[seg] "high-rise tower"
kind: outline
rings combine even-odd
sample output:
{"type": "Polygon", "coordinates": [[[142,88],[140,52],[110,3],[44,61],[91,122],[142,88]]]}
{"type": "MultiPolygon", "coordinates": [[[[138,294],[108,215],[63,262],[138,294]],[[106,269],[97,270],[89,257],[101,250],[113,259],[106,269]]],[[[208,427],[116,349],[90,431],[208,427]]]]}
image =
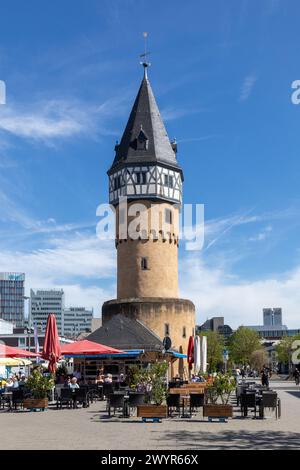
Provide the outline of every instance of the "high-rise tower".
{"type": "Polygon", "coordinates": [[[105,302],[102,309],[103,323],[113,315],[121,313],[139,319],[160,337],[170,336],[174,347],[185,351],[189,335],[193,335],[195,320],[195,308],[191,301],[178,298],[178,251],[179,229],[179,210],[182,200],[182,191],[183,173],[176,159],[177,147],[176,142],[170,142],[155,99],[147,74],[148,63],[144,63],[144,75],[120,143],[116,145],[114,162],[108,172],[109,180],[109,202],[115,206],[116,212],[117,286],[117,299],[105,302]],[[124,197],[128,203],[124,205],[124,197]]]}

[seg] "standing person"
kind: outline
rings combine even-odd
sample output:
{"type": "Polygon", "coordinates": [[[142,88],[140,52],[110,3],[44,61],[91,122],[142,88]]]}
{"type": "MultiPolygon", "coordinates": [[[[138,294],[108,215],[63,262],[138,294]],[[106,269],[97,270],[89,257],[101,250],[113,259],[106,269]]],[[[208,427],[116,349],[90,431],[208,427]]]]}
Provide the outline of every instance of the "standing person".
{"type": "Polygon", "coordinates": [[[300,381],[300,371],[296,366],[296,368],[293,375],[294,375],[295,383],[297,385],[299,385],[300,381]]]}
{"type": "Polygon", "coordinates": [[[265,367],[264,367],[261,374],[261,379],[262,385],[267,387],[268,389],[269,387],[269,376],[270,378],[269,370],[265,367]]]}
{"type": "Polygon", "coordinates": [[[245,371],[244,366],[241,371],[242,381],[245,377],[245,371]]]}

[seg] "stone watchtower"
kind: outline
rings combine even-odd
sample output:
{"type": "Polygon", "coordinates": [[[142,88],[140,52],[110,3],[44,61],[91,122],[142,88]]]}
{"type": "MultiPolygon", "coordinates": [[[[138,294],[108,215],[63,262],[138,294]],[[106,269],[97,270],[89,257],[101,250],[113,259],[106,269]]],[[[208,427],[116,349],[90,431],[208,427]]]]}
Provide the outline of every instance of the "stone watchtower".
{"type": "Polygon", "coordinates": [[[182,191],[183,173],[176,159],[177,146],[175,142],[170,142],[147,76],[148,63],[144,63],[144,76],[141,84],[120,143],[116,145],[114,162],[108,172],[109,180],[109,202],[115,206],[116,212],[117,286],[117,299],[108,301],[103,304],[102,313],[103,324],[114,315],[121,314],[140,320],[161,338],[170,336],[173,348],[186,352],[189,335],[194,334],[195,320],[195,307],[191,301],[178,298],[178,254],[179,232],[179,210],[182,199],[182,191]]]}

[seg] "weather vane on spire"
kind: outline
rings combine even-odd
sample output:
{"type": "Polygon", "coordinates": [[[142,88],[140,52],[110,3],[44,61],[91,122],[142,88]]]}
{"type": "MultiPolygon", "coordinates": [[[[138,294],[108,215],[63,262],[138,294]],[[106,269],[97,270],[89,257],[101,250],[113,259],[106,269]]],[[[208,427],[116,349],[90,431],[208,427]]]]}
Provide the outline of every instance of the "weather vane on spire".
{"type": "Polygon", "coordinates": [[[140,55],[140,57],[142,60],[140,63],[144,68],[145,77],[147,78],[147,67],[148,67],[152,64],[149,62],[147,62],[147,56],[151,55],[150,54],[147,49],[147,44],[148,32],[143,32],[144,42],[144,53],[140,55]]]}

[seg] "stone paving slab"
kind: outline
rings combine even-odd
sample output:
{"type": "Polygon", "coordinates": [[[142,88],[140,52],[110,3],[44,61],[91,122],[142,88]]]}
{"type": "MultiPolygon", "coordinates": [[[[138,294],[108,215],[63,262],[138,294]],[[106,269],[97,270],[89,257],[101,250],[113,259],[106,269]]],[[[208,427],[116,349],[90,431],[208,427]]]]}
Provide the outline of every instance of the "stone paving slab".
{"type": "Polygon", "coordinates": [[[182,449],[300,449],[300,388],[291,383],[276,382],[270,385],[277,390],[282,402],[282,418],[276,421],[275,417],[262,420],[249,418],[241,419],[238,412],[235,418],[225,423],[214,422],[210,423],[203,419],[200,412],[191,419],[174,418],[165,420],[161,423],[142,423],[139,418],[121,419],[115,417],[108,419],[105,410],[105,402],[99,402],[92,404],[89,408],[72,410],[67,409],[59,410],[54,409],[41,413],[22,411],[9,413],[0,411],[0,440],[2,449],[88,449],[109,450],[150,449],[155,450],[182,449]]]}

